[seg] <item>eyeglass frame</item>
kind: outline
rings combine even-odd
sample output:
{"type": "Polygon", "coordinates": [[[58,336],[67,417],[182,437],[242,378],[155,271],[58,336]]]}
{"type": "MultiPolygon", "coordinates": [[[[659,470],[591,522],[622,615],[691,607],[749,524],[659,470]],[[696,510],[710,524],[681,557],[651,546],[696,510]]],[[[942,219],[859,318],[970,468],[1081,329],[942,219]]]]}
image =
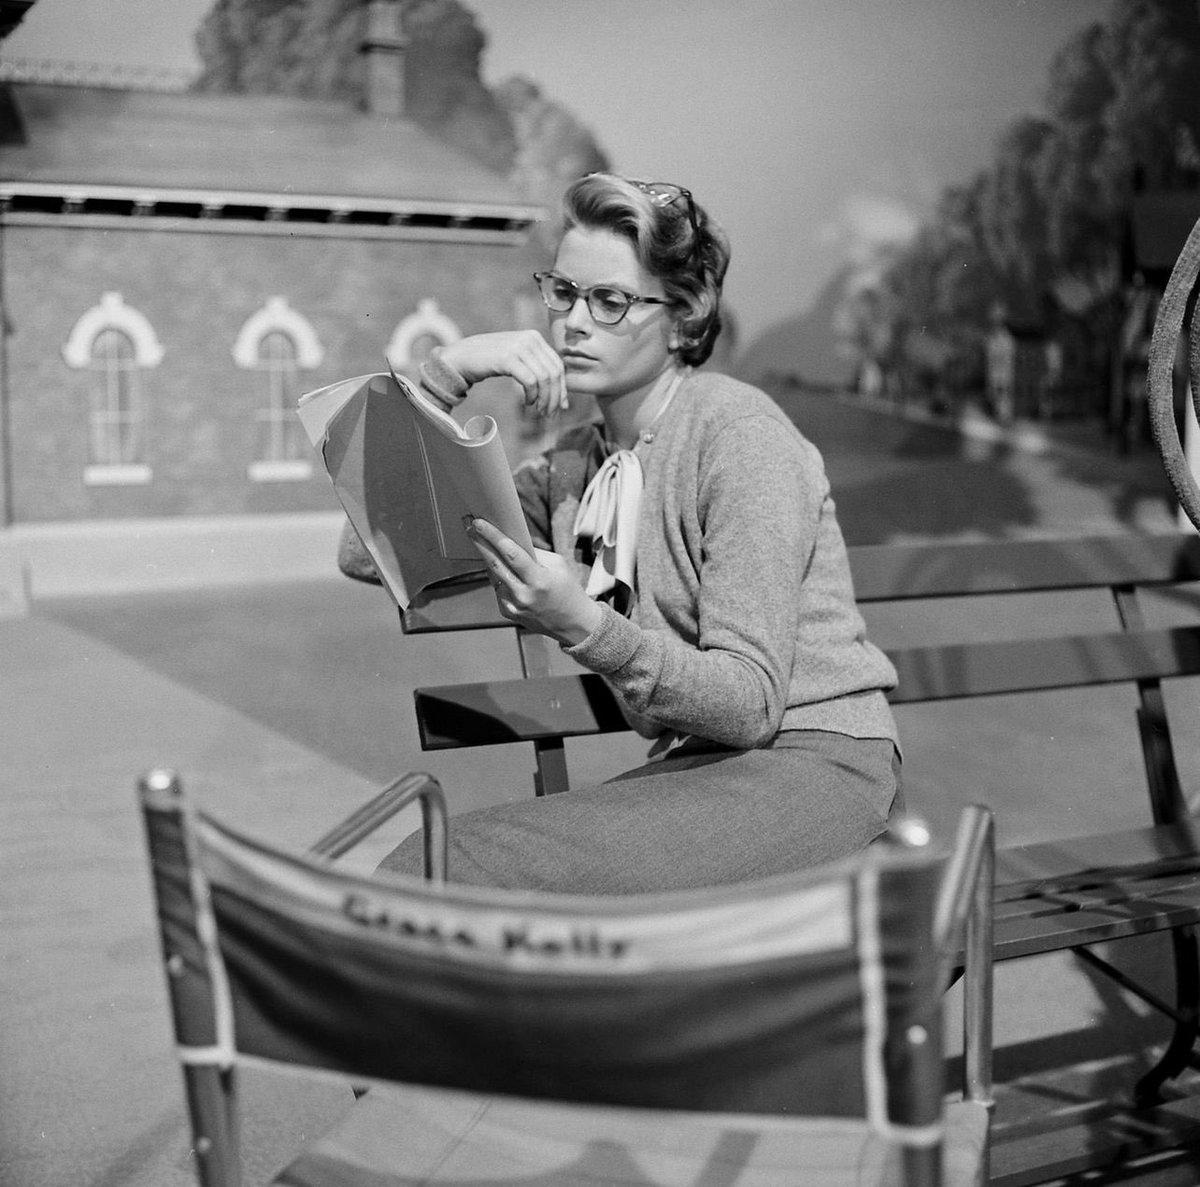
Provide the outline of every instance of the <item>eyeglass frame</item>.
{"type": "Polygon", "coordinates": [[[585,288],[552,270],[543,270],[532,273],[542,300],[550,312],[568,313],[580,299],[584,300],[590,315],[597,325],[612,327],[621,323],[634,305],[639,303],[663,305],[673,305],[672,299],[642,296],[612,284],[601,284],[585,288]],[[591,301],[592,294],[600,289],[619,294],[628,302],[615,321],[605,321],[598,317],[591,301]],[[574,294],[569,304],[563,308],[557,310],[550,303],[542,284],[548,279],[553,279],[567,286],[574,294]]]}

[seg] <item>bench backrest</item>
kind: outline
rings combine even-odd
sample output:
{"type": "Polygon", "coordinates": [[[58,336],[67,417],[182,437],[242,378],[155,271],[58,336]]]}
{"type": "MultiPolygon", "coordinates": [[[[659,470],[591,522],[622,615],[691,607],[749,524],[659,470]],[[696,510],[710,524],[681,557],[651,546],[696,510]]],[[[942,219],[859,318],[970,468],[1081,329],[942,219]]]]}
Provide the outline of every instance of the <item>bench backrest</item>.
{"type": "MultiPolygon", "coordinates": [[[[1139,590],[1200,580],[1200,535],[1191,533],[1133,534],[1066,539],[862,546],[849,549],[856,594],[861,605],[1050,591],[1106,590],[1116,611],[1116,627],[1093,633],[887,648],[901,680],[889,699],[900,704],[1124,682],[1136,683],[1140,697],[1139,721],[1156,818],[1172,819],[1181,801],[1159,681],[1171,677],[1200,674],[1200,626],[1149,628],[1139,602],[1139,590]]],[[[517,741],[533,742],[539,755],[538,793],[566,787],[562,739],[625,729],[625,722],[602,679],[592,675],[551,675],[544,640],[518,631],[523,676],[519,679],[425,688],[416,691],[416,713],[423,749],[439,749],[517,741]]],[[[401,616],[404,630],[413,633],[512,626],[500,617],[489,586],[465,582],[428,593],[401,616]]]]}

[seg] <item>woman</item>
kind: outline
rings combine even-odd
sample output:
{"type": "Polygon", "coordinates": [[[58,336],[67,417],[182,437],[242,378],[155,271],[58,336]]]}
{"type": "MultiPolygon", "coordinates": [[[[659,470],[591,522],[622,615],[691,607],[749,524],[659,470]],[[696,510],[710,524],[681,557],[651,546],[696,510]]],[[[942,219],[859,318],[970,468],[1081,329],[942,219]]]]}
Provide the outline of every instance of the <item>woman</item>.
{"type": "MultiPolygon", "coordinates": [[[[569,657],[607,679],[633,727],[653,742],[647,763],[602,785],[465,813],[451,823],[451,878],[476,884],[593,893],[634,893],[749,880],[826,861],[862,848],[882,833],[899,800],[896,729],[883,692],[896,681],[888,659],[868,641],[853,596],[846,554],[820,455],[764,393],[722,375],[693,371],[708,358],[720,327],[719,298],[730,254],[724,234],[681,187],[595,173],[572,184],[564,198],[564,227],[553,268],[536,276],[549,316],[549,341],[536,331],[482,334],[445,346],[422,370],[422,386],[451,407],[484,377],[510,376],[542,415],[563,409],[572,395],[593,395],[603,420],[568,430],[550,453],[517,471],[517,484],[537,551],[533,556],[478,518],[470,530],[507,619],[557,640],[569,657]]],[[[413,837],[385,859],[381,868],[418,873],[421,849],[413,837]]]]}

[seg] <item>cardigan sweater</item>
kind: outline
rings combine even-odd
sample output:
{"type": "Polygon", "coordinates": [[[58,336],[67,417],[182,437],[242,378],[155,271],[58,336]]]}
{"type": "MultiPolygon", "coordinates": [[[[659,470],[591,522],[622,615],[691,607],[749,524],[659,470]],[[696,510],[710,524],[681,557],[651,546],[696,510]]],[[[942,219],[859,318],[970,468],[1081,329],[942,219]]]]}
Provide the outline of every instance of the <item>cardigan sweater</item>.
{"type": "MultiPolygon", "coordinates": [[[[722,375],[700,371],[687,376],[663,416],[634,448],[645,472],[637,550],[636,602],[627,618],[604,604],[602,622],[590,636],[564,653],[609,682],[629,722],[643,737],[695,736],[740,750],[769,746],[781,730],[811,729],[897,742],[896,726],[884,693],[896,683],[896,672],[884,654],[867,640],[821,455],[766,393],[722,375]]],[[[573,531],[580,496],[608,452],[599,425],[567,429],[553,450],[517,469],[516,484],[535,544],[578,563],[582,581],[587,577],[573,531]]]]}

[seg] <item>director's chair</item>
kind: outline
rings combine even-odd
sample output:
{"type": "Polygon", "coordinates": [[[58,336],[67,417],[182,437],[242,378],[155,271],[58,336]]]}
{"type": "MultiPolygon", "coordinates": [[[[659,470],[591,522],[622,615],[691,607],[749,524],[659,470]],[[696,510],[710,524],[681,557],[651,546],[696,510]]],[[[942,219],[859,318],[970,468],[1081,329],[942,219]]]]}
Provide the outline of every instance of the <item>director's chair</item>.
{"type": "Polygon", "coordinates": [[[719,889],[647,896],[591,898],[477,889],[440,882],[445,820],[440,790],[428,775],[400,781],[400,801],[424,804],[432,881],[339,872],[327,860],[370,827],[363,820],[321,845],[322,855],[296,856],[239,835],[189,806],[174,774],[156,770],[140,782],[177,1049],[185,1078],[198,1173],[202,1187],[241,1187],[236,1093],[238,1065],[284,1065],[371,1086],[332,1133],[305,1148],[272,1182],[289,1186],[486,1185],[928,1184],[985,1182],[990,1072],[992,821],[985,808],[967,809],[950,852],[895,841],[815,871],[719,889]],[[941,998],[958,970],[964,970],[965,1091],[944,1096],[941,998]]]}

